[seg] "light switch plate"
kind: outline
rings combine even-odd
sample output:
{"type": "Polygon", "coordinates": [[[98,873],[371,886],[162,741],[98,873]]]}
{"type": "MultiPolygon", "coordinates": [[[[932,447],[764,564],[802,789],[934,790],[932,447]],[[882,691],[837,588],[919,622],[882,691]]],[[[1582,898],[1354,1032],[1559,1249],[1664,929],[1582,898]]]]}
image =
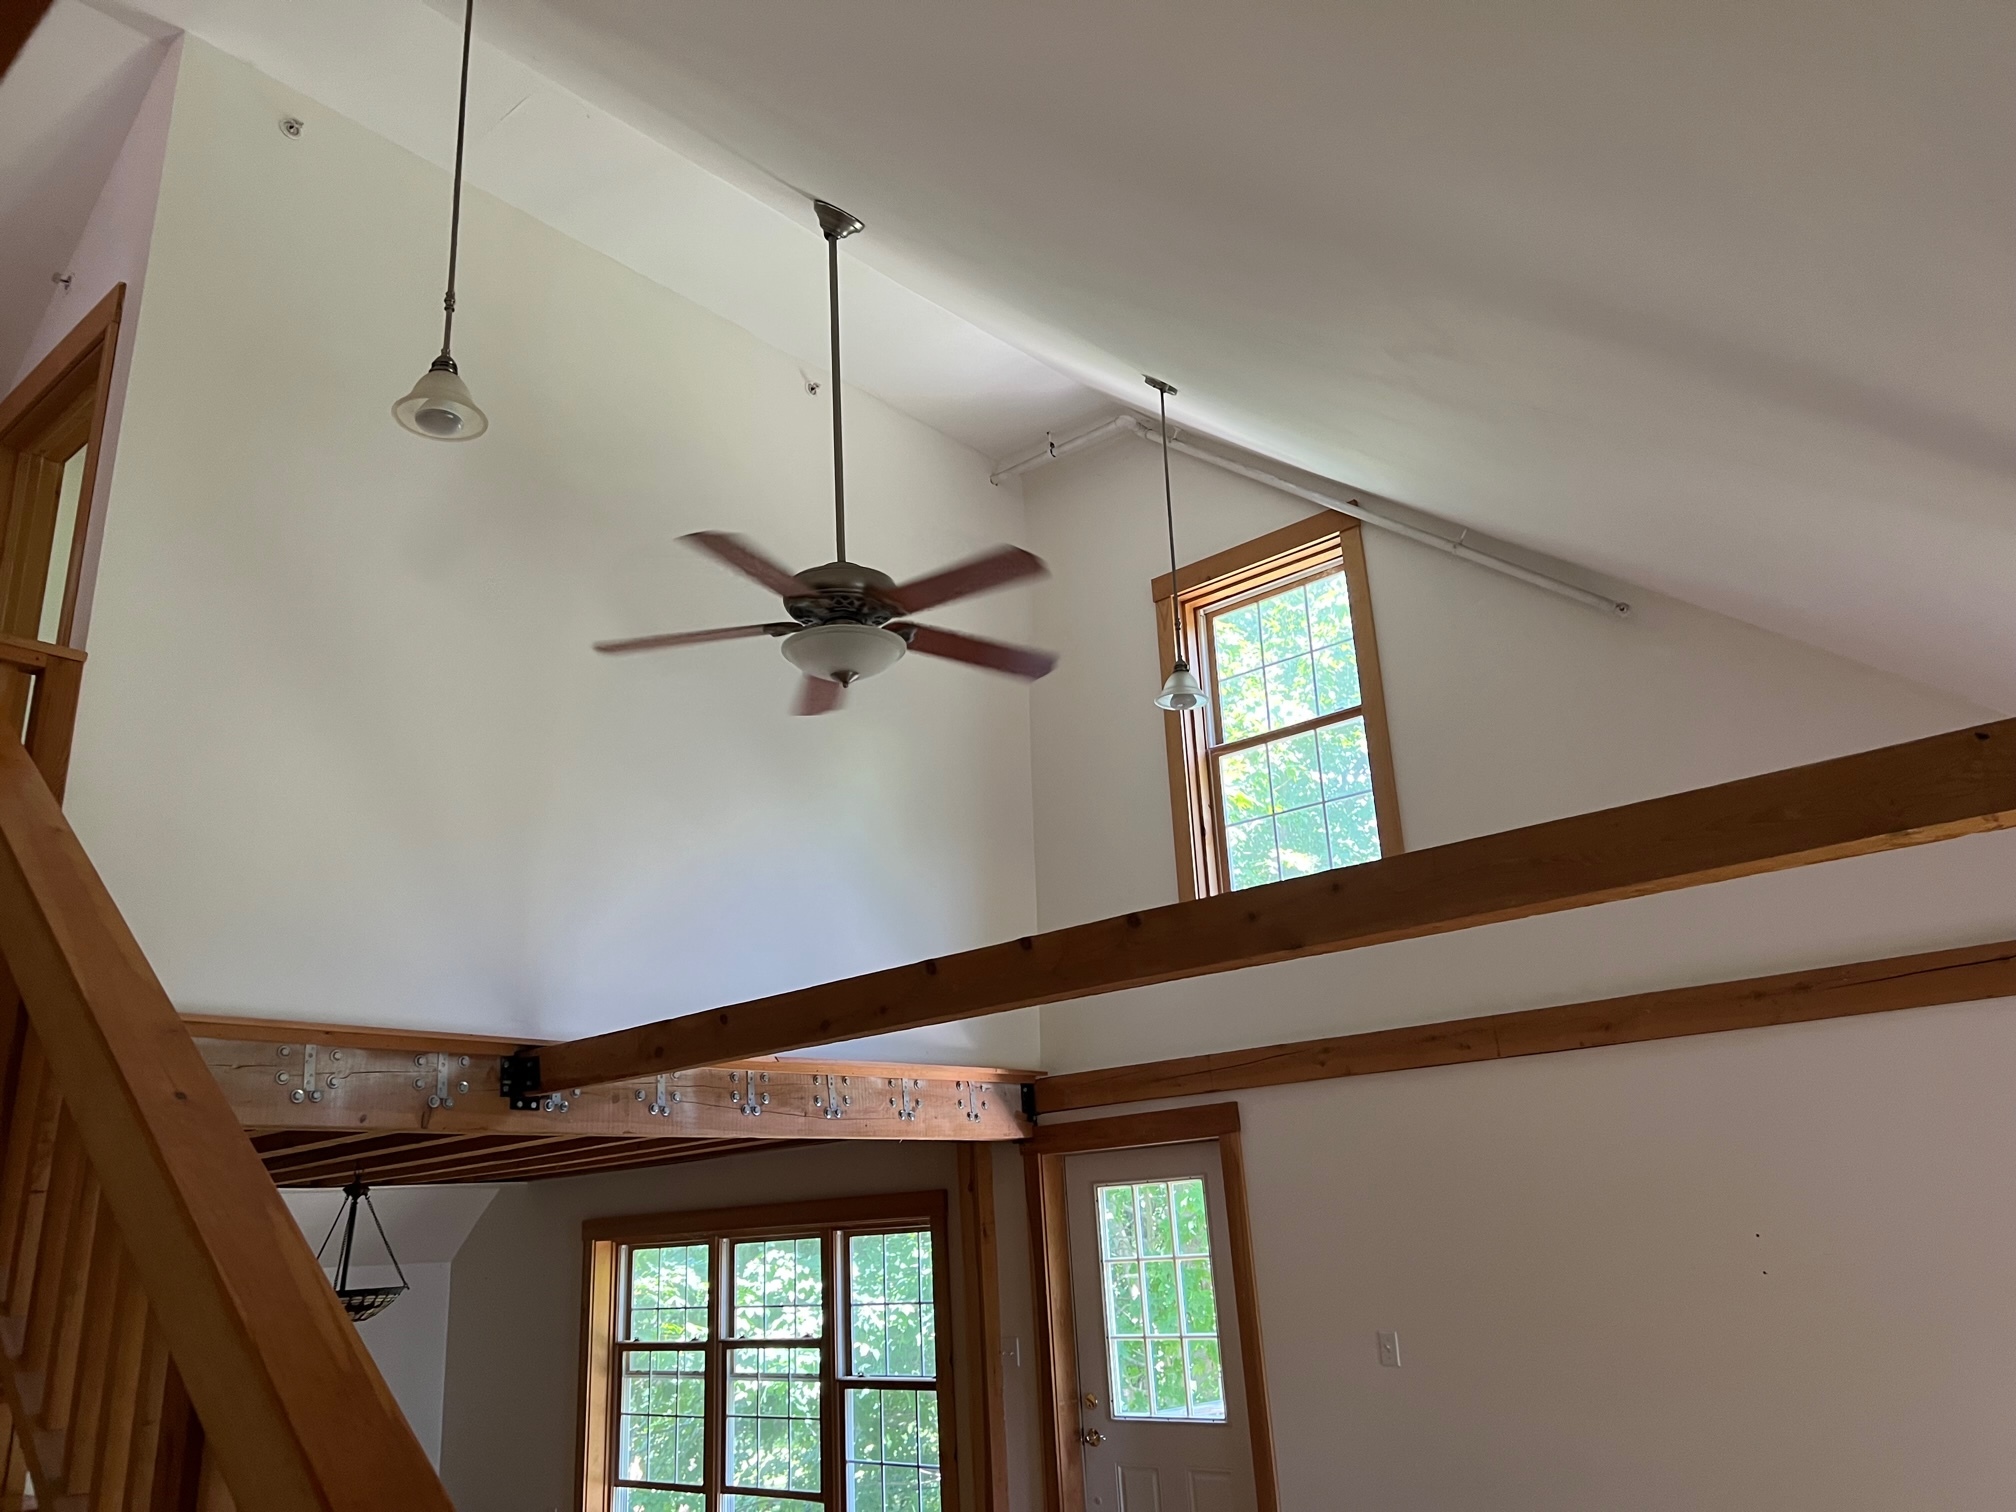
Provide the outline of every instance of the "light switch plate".
{"type": "Polygon", "coordinates": [[[1399,1368],[1401,1364],[1397,1331],[1382,1331],[1376,1333],[1379,1362],[1383,1367],[1399,1368]]]}

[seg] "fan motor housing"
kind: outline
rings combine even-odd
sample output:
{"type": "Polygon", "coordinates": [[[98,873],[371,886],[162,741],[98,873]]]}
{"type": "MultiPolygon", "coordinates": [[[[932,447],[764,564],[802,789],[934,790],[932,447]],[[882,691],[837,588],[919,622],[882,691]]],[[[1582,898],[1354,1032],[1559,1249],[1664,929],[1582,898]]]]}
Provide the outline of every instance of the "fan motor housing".
{"type": "Polygon", "coordinates": [[[802,625],[837,624],[881,626],[896,618],[900,611],[884,596],[895,588],[894,580],[880,571],[854,563],[832,562],[796,574],[797,580],[807,588],[807,594],[783,600],[787,612],[802,625]]]}

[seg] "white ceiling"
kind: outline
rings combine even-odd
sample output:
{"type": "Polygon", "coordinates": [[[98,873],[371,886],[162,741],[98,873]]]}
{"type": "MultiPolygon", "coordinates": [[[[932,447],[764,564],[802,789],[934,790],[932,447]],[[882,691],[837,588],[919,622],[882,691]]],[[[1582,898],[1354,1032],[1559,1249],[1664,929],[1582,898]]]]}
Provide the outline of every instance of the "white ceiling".
{"type": "MultiPolygon", "coordinates": [[[[817,245],[800,191],[818,192],[860,214],[849,365],[867,387],[983,450],[1007,452],[1103,407],[1096,392],[1135,399],[1144,369],[1181,384],[1175,418],[1374,491],[2011,710],[2016,703],[2016,41],[2016,6],[1967,0],[1764,0],[1760,3],[1398,0],[921,5],[907,0],[782,7],[717,0],[484,0],[479,13],[473,180],[819,366],[823,347],[817,245]]],[[[146,7],[441,163],[448,158],[457,4],[416,0],[147,0],[146,7]]]]}

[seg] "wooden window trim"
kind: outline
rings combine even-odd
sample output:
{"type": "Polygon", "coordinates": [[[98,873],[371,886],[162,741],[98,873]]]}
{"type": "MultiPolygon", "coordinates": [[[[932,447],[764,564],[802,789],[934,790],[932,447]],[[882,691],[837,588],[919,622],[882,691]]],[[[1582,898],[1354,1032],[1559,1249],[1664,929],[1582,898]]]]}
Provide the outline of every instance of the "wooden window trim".
{"type": "MultiPolygon", "coordinates": [[[[816,1342],[830,1364],[821,1377],[821,1450],[828,1488],[822,1496],[796,1496],[808,1506],[839,1512],[846,1506],[845,1391],[887,1383],[843,1374],[842,1323],[850,1304],[843,1234],[928,1228],[933,1246],[933,1301],[937,1317],[935,1390],[939,1399],[941,1498],[945,1512],[962,1512],[962,1496],[954,1338],[961,1316],[954,1293],[946,1191],[928,1190],[909,1193],[596,1219],[584,1221],[583,1333],[577,1438],[576,1512],[606,1512],[615,1486],[615,1467],[622,1253],[625,1248],[703,1242],[715,1247],[711,1305],[718,1311],[726,1307],[720,1256],[736,1241],[817,1233],[825,1250],[827,1284],[824,1329],[816,1342]]],[[[710,1419],[705,1454],[706,1495],[712,1503],[725,1494],[725,1434],[714,1431],[713,1421],[726,1421],[726,1351],[735,1345],[715,1317],[705,1347],[710,1419]]]]}
{"type": "MultiPolygon", "coordinates": [[[[1350,597],[1364,723],[1372,769],[1374,805],[1382,857],[1404,850],[1375,624],[1359,523],[1328,510],[1183,567],[1174,578],[1165,573],[1152,580],[1163,678],[1173,670],[1178,637],[1186,660],[1212,694],[1212,708],[1167,716],[1164,725],[1179,892],[1185,901],[1230,890],[1210,736],[1217,695],[1206,626],[1208,615],[1266,596],[1296,581],[1343,568],[1350,597]]],[[[1307,722],[1312,727],[1354,716],[1346,712],[1307,722]]],[[[1298,726],[1253,738],[1254,744],[1302,729],[1298,726]]]]}
{"type": "Polygon", "coordinates": [[[1065,1163],[1070,1154],[1184,1143],[1215,1143],[1219,1151],[1228,1227],[1226,1242],[1240,1334],[1241,1360],[1258,1512],[1279,1512],[1279,1493],[1264,1369],[1264,1354],[1238,1105],[1229,1102],[1043,1126],[1023,1147],[1032,1257],[1033,1304],[1044,1454],[1043,1504],[1047,1512],[1084,1512],[1082,1447],[1078,1434],[1079,1383],[1070,1269],[1065,1163]]]}

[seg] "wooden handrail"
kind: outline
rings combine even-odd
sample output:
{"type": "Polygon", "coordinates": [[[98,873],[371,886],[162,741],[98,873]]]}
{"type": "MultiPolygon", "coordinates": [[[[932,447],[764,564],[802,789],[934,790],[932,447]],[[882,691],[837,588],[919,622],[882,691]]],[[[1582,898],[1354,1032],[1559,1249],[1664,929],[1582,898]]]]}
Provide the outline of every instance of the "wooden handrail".
{"type": "MultiPolygon", "coordinates": [[[[170,1509],[193,1495],[212,1505],[218,1480],[242,1512],[450,1511],[447,1496],[212,1075],[58,806],[52,785],[11,730],[0,730],[0,954],[12,984],[0,982],[8,1101],[0,1160],[0,1378],[8,1429],[0,1492],[16,1482],[16,1459],[45,1506],[170,1509]],[[200,1425],[198,1462],[186,1464],[188,1436],[172,1444],[179,1388],[200,1425]]],[[[42,698],[79,660],[55,654],[40,669],[29,737],[58,776],[67,757],[76,681],[62,699],[42,698]]],[[[18,647],[0,647],[0,660],[19,666],[18,647]]]]}

